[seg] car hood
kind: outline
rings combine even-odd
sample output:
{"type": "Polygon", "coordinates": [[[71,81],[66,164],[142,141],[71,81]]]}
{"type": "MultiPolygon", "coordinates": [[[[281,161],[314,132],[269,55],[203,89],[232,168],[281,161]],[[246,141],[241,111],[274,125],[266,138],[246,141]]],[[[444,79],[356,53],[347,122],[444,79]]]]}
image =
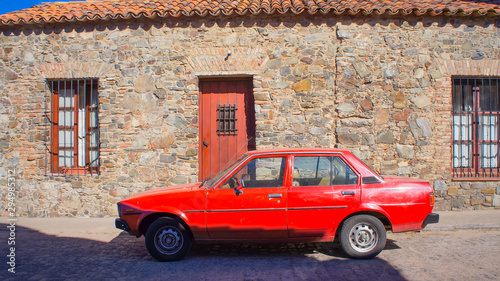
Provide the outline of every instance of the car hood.
{"type": "Polygon", "coordinates": [[[183,193],[192,191],[200,189],[200,184],[199,182],[197,183],[193,183],[171,186],[169,186],[143,191],[126,198],[124,201],[129,201],[141,198],[148,197],[152,197],[160,195],[169,195],[179,193],[183,193]]]}

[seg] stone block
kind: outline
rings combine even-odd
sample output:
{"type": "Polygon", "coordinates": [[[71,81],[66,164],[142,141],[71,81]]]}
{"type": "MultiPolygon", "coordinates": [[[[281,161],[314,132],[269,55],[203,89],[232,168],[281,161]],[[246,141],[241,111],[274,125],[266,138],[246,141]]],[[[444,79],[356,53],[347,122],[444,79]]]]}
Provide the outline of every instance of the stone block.
{"type": "Polygon", "coordinates": [[[377,109],[375,112],[374,117],[374,121],[375,125],[381,125],[386,124],[388,123],[390,118],[389,109],[383,108],[381,109],[377,109]]]}
{"type": "Polygon", "coordinates": [[[442,75],[440,71],[436,70],[433,70],[429,72],[430,77],[433,79],[437,79],[442,78],[442,75]]]}
{"type": "Polygon", "coordinates": [[[496,193],[496,189],[494,188],[484,188],[483,190],[482,188],[480,192],[483,194],[494,194],[496,193]]]}
{"type": "Polygon", "coordinates": [[[500,195],[498,195],[494,194],[492,200],[492,206],[496,208],[499,208],[500,206],[500,195]]]}
{"type": "Polygon", "coordinates": [[[182,129],[186,127],[189,123],[182,114],[178,113],[176,114],[170,115],[170,116],[166,118],[166,123],[175,127],[179,129],[182,129]]]}
{"type": "Polygon", "coordinates": [[[418,118],[415,120],[418,127],[421,129],[423,137],[431,137],[432,135],[432,131],[430,125],[430,123],[428,119],[424,117],[420,117],[422,118],[418,118]]]}
{"type": "Polygon", "coordinates": [[[315,127],[311,127],[313,128],[310,128],[309,133],[313,135],[324,136],[328,132],[326,128],[315,127]]]}
{"type": "Polygon", "coordinates": [[[394,136],[392,132],[392,131],[387,130],[389,131],[384,131],[380,132],[377,134],[376,143],[381,143],[390,144],[394,143],[394,136]]]}
{"type": "Polygon", "coordinates": [[[353,66],[356,71],[361,78],[365,78],[370,76],[371,74],[370,70],[367,68],[366,64],[361,62],[356,62],[358,63],[353,63],[353,66]]]}
{"type": "Polygon", "coordinates": [[[434,211],[450,211],[451,209],[451,200],[437,200],[442,198],[437,198],[434,206],[434,211]]]}
{"type": "Polygon", "coordinates": [[[393,103],[394,108],[404,108],[408,106],[408,102],[406,100],[405,96],[402,92],[398,92],[396,95],[394,105],[393,103]]]}
{"type": "Polygon", "coordinates": [[[343,102],[345,103],[340,103],[337,107],[337,111],[342,112],[352,112],[356,110],[356,105],[351,102],[343,102]]]}
{"type": "Polygon", "coordinates": [[[156,180],[156,174],[154,169],[148,168],[141,168],[139,171],[139,177],[141,181],[146,182],[152,182],[156,180]]]}
{"type": "Polygon", "coordinates": [[[337,37],[340,39],[347,39],[351,38],[351,34],[346,30],[339,30],[341,29],[337,30],[337,37]]]}
{"type": "Polygon", "coordinates": [[[362,137],[362,145],[371,145],[375,144],[375,139],[374,135],[370,134],[364,134],[362,137]]]}
{"type": "Polygon", "coordinates": [[[438,180],[439,181],[434,181],[434,189],[435,191],[444,190],[448,190],[448,187],[444,181],[438,180]]]}
{"type": "Polygon", "coordinates": [[[414,146],[410,145],[405,145],[397,144],[396,146],[396,150],[400,158],[411,159],[413,159],[415,156],[414,146]]]}
{"type": "Polygon", "coordinates": [[[481,194],[476,194],[471,196],[470,203],[472,206],[479,205],[481,205],[484,201],[485,203],[485,196],[481,194]]]}
{"type": "Polygon", "coordinates": [[[458,195],[458,189],[455,187],[450,187],[447,192],[448,195],[450,196],[454,196],[458,195]]]}
{"type": "Polygon", "coordinates": [[[459,210],[466,206],[467,200],[465,198],[461,197],[453,197],[451,200],[451,204],[452,210],[459,210]]]}
{"type": "Polygon", "coordinates": [[[318,42],[323,42],[328,40],[329,38],[329,33],[315,33],[317,34],[312,34],[304,37],[304,41],[308,43],[309,44],[314,44],[318,42]]]}
{"type": "Polygon", "coordinates": [[[312,88],[312,83],[310,79],[304,79],[294,84],[292,88],[294,90],[297,92],[310,91],[312,88]]]}
{"type": "Polygon", "coordinates": [[[471,183],[471,189],[484,189],[486,188],[486,184],[482,182],[473,182],[475,183],[471,183]]]}
{"type": "Polygon", "coordinates": [[[359,118],[345,118],[340,120],[342,126],[353,127],[369,127],[373,126],[373,121],[369,119],[359,118]]]}
{"type": "Polygon", "coordinates": [[[369,111],[373,110],[373,102],[369,99],[364,99],[364,100],[360,102],[360,105],[364,111],[369,111]]]}
{"type": "Polygon", "coordinates": [[[424,95],[419,95],[419,96],[412,98],[411,101],[419,108],[423,108],[428,106],[432,104],[431,100],[426,96],[424,95]]]}
{"type": "Polygon", "coordinates": [[[469,183],[465,182],[461,182],[460,184],[460,188],[467,190],[471,190],[469,189],[471,188],[469,183]]]}
{"type": "Polygon", "coordinates": [[[339,134],[338,137],[338,141],[343,144],[352,145],[357,145],[361,139],[361,138],[359,135],[355,134],[339,134]]]}

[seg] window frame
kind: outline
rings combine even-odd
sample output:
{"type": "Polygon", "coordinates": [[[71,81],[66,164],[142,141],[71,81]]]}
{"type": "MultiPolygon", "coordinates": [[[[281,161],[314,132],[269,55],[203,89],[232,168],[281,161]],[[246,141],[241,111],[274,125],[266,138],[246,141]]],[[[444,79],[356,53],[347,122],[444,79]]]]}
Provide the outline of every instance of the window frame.
{"type": "MultiPolygon", "coordinates": [[[[100,143],[99,108],[99,82],[98,78],[83,78],[81,79],[48,79],[46,80],[50,93],[50,143],[49,147],[50,161],[50,173],[58,175],[98,175],[100,172],[100,143]],[[73,133],[70,139],[72,143],[68,146],[65,146],[61,149],[60,136],[60,131],[69,131],[73,133]],[[63,90],[68,91],[72,91],[70,98],[70,106],[66,107],[67,100],[63,100],[65,107],[60,107],[61,97],[60,95],[63,90]],[[60,165],[61,150],[68,151],[72,151],[72,155],[63,157],[70,159],[71,165],[64,164],[60,165]],[[64,126],[60,125],[60,111],[70,111],[70,115],[65,115],[63,120],[64,126]],[[85,160],[79,159],[81,150],[85,156],[85,160]],[[69,127],[66,118],[67,116],[71,116],[69,127]],[[84,130],[80,131],[82,122],[85,126],[84,130]],[[83,138],[79,135],[83,133],[83,138]],[[93,114],[94,121],[91,119],[93,114]],[[78,139],[84,139],[82,142],[78,139]]],[[[69,98],[66,94],[63,98],[69,98]]]]}
{"type": "MultiPolygon", "coordinates": [[[[319,171],[319,161],[321,157],[325,158],[328,160],[330,167],[330,183],[326,185],[322,184],[314,185],[303,185],[301,184],[296,187],[316,187],[333,186],[331,187],[340,186],[347,186],[358,185],[361,177],[357,171],[342,157],[338,154],[334,155],[326,154],[321,154],[317,155],[317,154],[310,155],[304,154],[306,155],[294,155],[292,165],[292,171],[296,169],[296,158],[318,158],[316,169],[316,178],[319,171]],[[344,183],[340,184],[335,182],[335,170],[340,171],[335,164],[335,160],[345,167],[345,174],[346,176],[351,173],[355,175],[357,180],[353,183],[344,183]],[[350,173],[346,173],[349,169],[350,173]]],[[[300,178],[300,176],[298,180],[307,178],[300,178]]]]}
{"type": "Polygon", "coordinates": [[[499,157],[500,139],[500,78],[496,77],[452,77],[451,102],[451,162],[452,176],[453,180],[478,181],[498,180],[500,177],[500,161],[499,157]],[[483,153],[484,146],[489,146],[489,153],[483,153]],[[484,164],[487,158],[490,158],[488,168],[484,164]],[[484,135],[490,136],[486,140],[484,135]],[[465,154],[461,151],[465,148],[465,154]],[[496,154],[496,156],[490,156],[496,154]]]}

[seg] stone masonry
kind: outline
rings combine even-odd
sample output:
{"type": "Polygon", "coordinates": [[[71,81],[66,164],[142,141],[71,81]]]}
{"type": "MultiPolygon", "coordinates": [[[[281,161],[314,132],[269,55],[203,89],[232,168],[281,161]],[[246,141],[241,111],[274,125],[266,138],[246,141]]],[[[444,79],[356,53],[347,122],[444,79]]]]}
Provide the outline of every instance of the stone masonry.
{"type": "MultiPolygon", "coordinates": [[[[287,147],[336,147],[350,149],[379,173],[421,178],[432,182],[437,196],[436,210],[500,208],[500,184],[496,181],[463,182],[451,179],[451,76],[471,76],[500,77],[500,31],[498,22],[485,17],[390,17],[333,15],[249,16],[196,17],[172,19],[33,25],[0,29],[0,185],[7,186],[8,170],[16,170],[16,211],[18,216],[113,216],[117,214],[115,203],[127,196],[140,191],[161,186],[198,181],[199,101],[198,77],[253,76],[255,102],[257,149],[287,147]],[[53,176],[50,172],[47,145],[50,141],[50,128],[46,112],[50,107],[50,95],[45,78],[84,78],[99,78],[99,103],[101,173],[97,176],[53,176]],[[233,54],[224,61],[229,50],[233,54]]],[[[0,200],[0,205],[6,216],[7,200],[0,200]]],[[[0,189],[0,197],[6,199],[7,189],[0,189]]]]}

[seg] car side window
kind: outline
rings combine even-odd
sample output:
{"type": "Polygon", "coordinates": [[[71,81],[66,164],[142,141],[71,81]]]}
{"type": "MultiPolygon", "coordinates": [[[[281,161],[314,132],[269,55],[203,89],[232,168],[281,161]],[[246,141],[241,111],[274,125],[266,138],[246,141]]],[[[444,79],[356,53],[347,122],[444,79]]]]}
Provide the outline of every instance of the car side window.
{"type": "Polygon", "coordinates": [[[358,176],[357,175],[340,157],[333,157],[332,162],[334,174],[333,172],[334,179],[333,177],[332,185],[353,185],[357,184],[358,180],[358,176]]]}
{"type": "Polygon", "coordinates": [[[357,184],[358,177],[354,172],[340,157],[334,156],[294,156],[293,179],[293,186],[319,186],[342,185],[352,185],[357,184]]]}
{"type": "Polygon", "coordinates": [[[284,174],[286,163],[286,157],[266,157],[253,159],[241,168],[220,187],[223,189],[233,188],[241,184],[245,188],[283,187],[284,174]]]}
{"type": "Polygon", "coordinates": [[[319,156],[311,156],[298,157],[294,157],[293,182],[293,186],[327,186],[331,185],[332,172],[331,161],[331,157],[319,156]]]}

